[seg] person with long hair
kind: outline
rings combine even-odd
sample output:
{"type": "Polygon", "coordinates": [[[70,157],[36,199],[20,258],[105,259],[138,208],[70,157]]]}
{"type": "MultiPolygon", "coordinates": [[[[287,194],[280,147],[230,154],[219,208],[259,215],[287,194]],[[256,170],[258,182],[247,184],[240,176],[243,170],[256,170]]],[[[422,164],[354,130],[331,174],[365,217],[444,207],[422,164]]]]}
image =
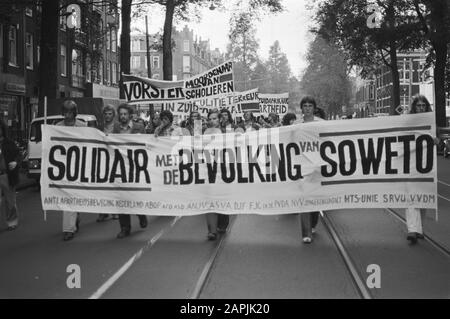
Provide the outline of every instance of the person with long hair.
{"type": "MultiPolygon", "coordinates": [[[[315,229],[318,223],[319,217],[319,212],[310,212],[306,213],[301,213],[300,218],[303,242],[308,244],[312,242],[312,234],[315,233],[315,229]]],[[[302,111],[303,117],[302,121],[304,123],[316,121],[323,121],[320,117],[315,116],[315,112],[317,108],[316,102],[314,98],[310,96],[306,96],[301,100],[300,104],[302,111]]]]}
{"type": "Polygon", "coordinates": [[[224,108],[223,107],[220,111],[220,127],[223,133],[234,132],[236,126],[234,123],[231,113],[228,109],[224,108]]]}
{"type": "MultiPolygon", "coordinates": [[[[78,112],[78,107],[76,103],[72,100],[66,100],[62,105],[61,111],[64,119],[55,125],[62,126],[85,127],[88,125],[86,123],[76,119],[78,112]]],[[[76,232],[78,232],[80,227],[80,217],[78,212],[70,211],[63,211],[63,240],[68,241],[73,239],[76,232]]]]}
{"type": "MultiPolygon", "coordinates": [[[[422,223],[426,210],[412,207],[408,207],[405,212],[406,218],[407,230],[408,232],[407,236],[407,240],[412,244],[416,244],[418,239],[424,239],[422,225],[422,223]]],[[[421,95],[416,95],[413,99],[409,113],[410,114],[423,113],[428,112],[432,112],[431,106],[429,102],[425,96],[421,95]]]]}
{"type": "Polygon", "coordinates": [[[297,119],[296,115],[293,113],[287,113],[283,116],[282,121],[282,126],[286,126],[294,124],[294,123],[297,119]]]}
{"type": "MultiPolygon", "coordinates": [[[[212,134],[221,134],[222,132],[220,124],[221,113],[216,109],[211,109],[208,114],[208,127],[204,133],[205,135],[212,134]]],[[[208,235],[207,233],[208,240],[217,240],[217,235],[219,231],[219,216],[220,214],[212,212],[210,213],[206,213],[206,219],[208,231],[208,235]]],[[[220,229],[221,233],[224,229],[220,229]]]]}

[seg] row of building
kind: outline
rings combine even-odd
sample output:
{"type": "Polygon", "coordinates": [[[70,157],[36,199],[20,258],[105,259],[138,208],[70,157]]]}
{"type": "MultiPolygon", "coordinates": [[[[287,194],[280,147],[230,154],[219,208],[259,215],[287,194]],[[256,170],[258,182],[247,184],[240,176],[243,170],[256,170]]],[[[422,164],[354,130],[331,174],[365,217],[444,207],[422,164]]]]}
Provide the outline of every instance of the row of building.
{"type": "MultiPolygon", "coordinates": [[[[57,73],[57,97],[89,97],[102,98],[107,102],[118,103],[119,99],[120,57],[119,15],[117,11],[117,0],[107,1],[80,1],[86,4],[81,6],[81,24],[79,28],[68,28],[66,10],[61,10],[57,35],[57,60],[53,63],[57,73]]],[[[40,84],[39,83],[40,45],[42,9],[39,5],[22,7],[12,5],[11,12],[6,16],[0,16],[0,119],[6,122],[10,128],[13,138],[26,140],[30,123],[38,114],[40,84]]],[[[209,41],[195,39],[193,32],[186,27],[181,31],[173,31],[173,68],[174,72],[173,80],[183,79],[202,72],[223,61],[223,55],[217,50],[211,50],[209,41]]],[[[131,34],[131,73],[147,76],[146,43],[144,34],[131,34]]],[[[162,79],[162,51],[150,48],[151,59],[151,78],[162,79]]],[[[149,36],[150,44],[154,43],[157,35],[149,36]]],[[[67,4],[70,2],[62,0],[60,4],[67,4]]]]}
{"type": "MultiPolygon", "coordinates": [[[[434,110],[434,80],[432,67],[426,67],[426,61],[427,53],[424,51],[415,51],[413,52],[400,52],[397,56],[397,60],[400,82],[400,106],[399,110],[407,110],[411,103],[413,95],[421,94],[427,97],[434,110]]],[[[362,117],[366,117],[372,114],[380,113],[383,114],[389,114],[393,90],[393,84],[391,71],[385,64],[377,68],[371,78],[358,81],[354,110],[362,117]]],[[[450,98],[446,99],[447,116],[450,116],[450,98]]]]}

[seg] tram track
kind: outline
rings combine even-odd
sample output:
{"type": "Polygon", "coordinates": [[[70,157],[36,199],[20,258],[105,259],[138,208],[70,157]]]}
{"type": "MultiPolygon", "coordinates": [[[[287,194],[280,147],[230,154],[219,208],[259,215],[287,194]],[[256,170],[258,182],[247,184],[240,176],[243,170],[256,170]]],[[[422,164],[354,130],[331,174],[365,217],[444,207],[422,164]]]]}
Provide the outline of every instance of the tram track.
{"type": "Polygon", "coordinates": [[[227,238],[227,234],[229,234],[235,222],[237,216],[230,216],[230,221],[226,233],[222,234],[219,238],[219,240],[217,244],[210,257],[203,268],[201,273],[196,283],[192,292],[189,297],[189,299],[199,299],[202,292],[211,274],[214,265],[224,246],[224,242],[225,242],[227,238]]]}
{"type": "Polygon", "coordinates": [[[372,295],[367,288],[363,279],[358,271],[356,266],[347,250],[344,245],[337,232],[331,220],[327,215],[327,214],[322,211],[321,210],[320,214],[323,224],[328,233],[332,239],[343,261],[345,267],[349,273],[355,288],[358,292],[359,296],[363,299],[373,299],[372,295]]]}

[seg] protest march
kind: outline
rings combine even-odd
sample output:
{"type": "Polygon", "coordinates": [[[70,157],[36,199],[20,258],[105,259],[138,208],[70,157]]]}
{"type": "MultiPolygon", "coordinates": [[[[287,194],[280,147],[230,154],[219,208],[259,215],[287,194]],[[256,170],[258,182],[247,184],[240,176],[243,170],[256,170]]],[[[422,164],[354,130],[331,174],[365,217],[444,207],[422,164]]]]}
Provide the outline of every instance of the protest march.
{"type": "Polygon", "coordinates": [[[437,199],[436,174],[436,156],[433,150],[434,142],[430,136],[435,129],[432,113],[381,119],[362,119],[355,122],[351,131],[339,121],[316,122],[252,132],[201,136],[156,137],[149,135],[107,135],[93,128],[76,128],[45,126],[43,133],[43,150],[42,203],[46,210],[69,210],[87,212],[101,212],[106,209],[113,213],[122,213],[123,204],[128,202],[127,213],[153,215],[191,215],[204,213],[213,210],[228,214],[252,213],[261,214],[279,214],[343,208],[392,207],[404,208],[413,205],[420,208],[436,208],[437,199]]]}

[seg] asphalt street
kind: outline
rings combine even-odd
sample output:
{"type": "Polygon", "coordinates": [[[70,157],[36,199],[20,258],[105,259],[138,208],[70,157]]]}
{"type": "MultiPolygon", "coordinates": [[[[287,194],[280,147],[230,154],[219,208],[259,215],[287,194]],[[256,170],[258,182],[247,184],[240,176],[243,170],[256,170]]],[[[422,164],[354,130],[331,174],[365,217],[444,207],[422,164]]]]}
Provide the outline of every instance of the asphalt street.
{"type": "MultiPolygon", "coordinates": [[[[297,214],[268,216],[252,215],[233,216],[228,233],[215,242],[207,241],[206,221],[203,215],[188,217],[151,217],[147,228],[141,230],[137,217],[132,217],[132,235],[124,239],[115,239],[120,227],[117,220],[96,223],[96,214],[82,214],[81,230],[71,242],[62,241],[61,212],[48,212],[45,220],[38,187],[31,187],[18,191],[18,204],[20,215],[20,227],[9,233],[2,219],[0,226],[0,298],[234,298],[362,298],[361,292],[338,247],[322,220],[319,224],[312,244],[306,245],[301,242],[300,226],[297,214]],[[81,268],[80,288],[68,288],[67,281],[71,274],[66,267],[74,264],[81,268]]],[[[342,210],[325,212],[347,253],[361,281],[365,284],[369,276],[368,265],[378,265],[380,270],[380,288],[367,288],[371,298],[450,298],[450,169],[450,159],[438,158],[438,188],[439,198],[438,221],[434,211],[429,210],[424,221],[424,231],[441,249],[427,239],[411,247],[406,240],[406,224],[387,209],[342,210]]],[[[401,218],[403,210],[395,210],[401,218]]]]}

